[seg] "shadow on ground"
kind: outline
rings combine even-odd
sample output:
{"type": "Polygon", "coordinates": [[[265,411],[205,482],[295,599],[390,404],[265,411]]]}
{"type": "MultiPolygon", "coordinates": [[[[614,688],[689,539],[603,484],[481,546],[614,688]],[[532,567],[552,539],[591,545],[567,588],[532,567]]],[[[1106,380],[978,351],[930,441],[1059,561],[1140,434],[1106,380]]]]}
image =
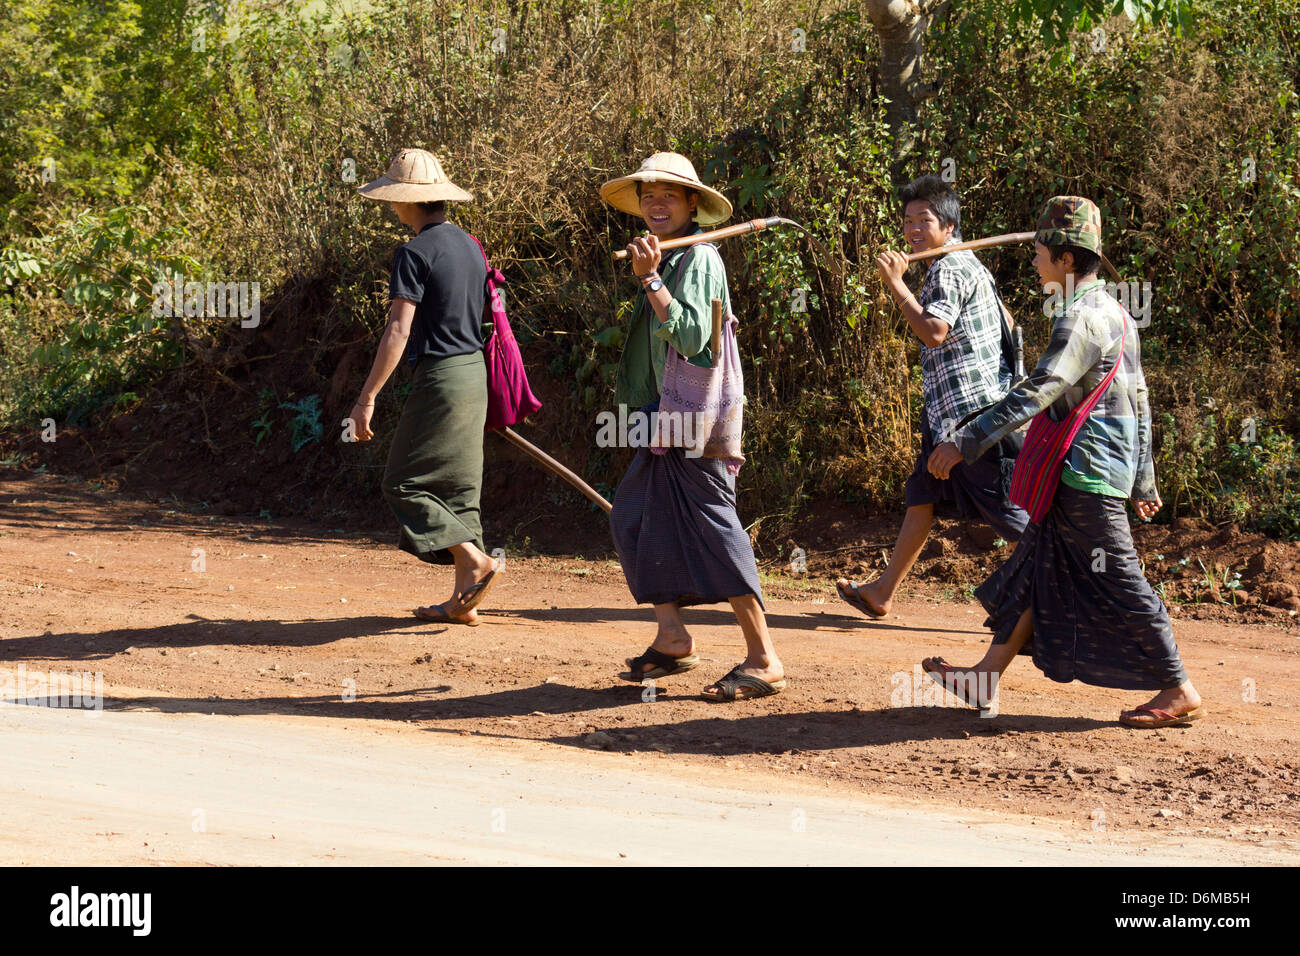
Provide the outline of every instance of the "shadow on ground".
{"type": "MultiPolygon", "coordinates": [[[[472,736],[540,740],[571,747],[626,752],[653,750],[718,755],[804,753],[885,745],[905,741],[959,740],[978,734],[1085,733],[1113,725],[1092,718],[1025,715],[984,718],[962,707],[907,707],[864,710],[744,713],[732,706],[660,694],[655,703],[642,701],[640,686],[583,688],[553,683],[465,697],[446,697],[452,687],[442,684],[343,698],[343,693],[326,696],[274,696],[234,699],[165,697],[105,698],[105,712],[148,711],[234,715],[290,715],[398,721],[449,721],[490,718],[558,717],[597,711],[634,711],[639,718],[670,702],[677,703],[672,721],[620,724],[593,737],[589,731],[555,736],[528,734],[526,720],[520,720],[519,732],[472,732],[472,736]],[[683,704],[707,716],[681,719],[683,704]]],[[[58,705],[51,697],[27,699],[27,706],[58,705]]],[[[431,733],[463,733],[453,725],[427,728],[431,733]]]]}

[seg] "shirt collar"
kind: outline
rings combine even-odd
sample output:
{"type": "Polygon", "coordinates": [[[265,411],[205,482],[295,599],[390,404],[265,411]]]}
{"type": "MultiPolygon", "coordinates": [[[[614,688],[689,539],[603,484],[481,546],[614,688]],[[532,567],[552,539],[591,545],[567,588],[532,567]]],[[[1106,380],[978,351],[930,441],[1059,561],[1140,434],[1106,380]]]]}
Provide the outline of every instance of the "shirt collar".
{"type": "MultiPolygon", "coordinates": [[[[964,241],[958,238],[954,235],[949,237],[941,248],[946,248],[964,241]]],[[[938,255],[933,257],[927,269],[927,272],[936,266],[945,255],[938,255]]]]}
{"type": "MultiPolygon", "coordinates": [[[[669,256],[675,263],[684,254],[686,250],[690,248],[688,245],[680,248],[669,251],[669,256]]],[[[698,223],[693,223],[691,228],[687,232],[683,234],[683,237],[699,234],[702,230],[698,223]]]]}
{"type": "MultiPolygon", "coordinates": [[[[675,270],[690,246],[686,246],[670,250],[663,256],[658,270],[662,279],[664,274],[670,267],[675,270]]],[[[698,223],[693,223],[692,228],[682,235],[685,236],[695,235],[703,231],[698,223]]],[[[640,291],[645,292],[644,288],[640,291]]]]}
{"type": "Polygon", "coordinates": [[[1094,280],[1075,287],[1074,293],[1068,300],[1063,303],[1061,307],[1063,311],[1071,306],[1081,298],[1085,294],[1092,291],[1098,287],[1104,285],[1104,280],[1098,278],[1094,280]]]}

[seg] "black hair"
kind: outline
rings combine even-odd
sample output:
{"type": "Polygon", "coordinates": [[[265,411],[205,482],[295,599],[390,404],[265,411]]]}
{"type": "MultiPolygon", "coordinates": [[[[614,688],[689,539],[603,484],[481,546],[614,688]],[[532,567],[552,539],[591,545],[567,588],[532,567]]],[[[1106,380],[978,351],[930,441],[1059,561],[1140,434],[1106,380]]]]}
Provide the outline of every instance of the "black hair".
{"type": "Polygon", "coordinates": [[[419,202],[418,205],[422,211],[429,213],[445,215],[446,211],[446,200],[441,200],[430,202],[419,202]]]}
{"type": "Polygon", "coordinates": [[[1098,254],[1092,251],[1073,244],[1061,244],[1048,247],[1050,259],[1054,263],[1058,262],[1067,251],[1072,255],[1075,276],[1084,276],[1096,273],[1100,264],[1100,258],[1098,254]]]}
{"type": "Polygon", "coordinates": [[[927,174],[916,179],[901,189],[899,195],[900,206],[904,214],[909,203],[918,200],[926,201],[931,206],[942,227],[953,226],[953,237],[960,240],[960,200],[956,191],[937,175],[927,174]]]}

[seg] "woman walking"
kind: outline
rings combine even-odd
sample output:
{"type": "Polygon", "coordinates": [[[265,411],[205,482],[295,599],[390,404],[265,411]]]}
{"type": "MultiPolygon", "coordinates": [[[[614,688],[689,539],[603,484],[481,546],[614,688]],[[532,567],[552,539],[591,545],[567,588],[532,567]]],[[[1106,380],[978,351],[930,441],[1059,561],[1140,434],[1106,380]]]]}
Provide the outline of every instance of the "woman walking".
{"type": "MultiPolygon", "coordinates": [[[[1029,525],[1010,559],[975,591],[988,613],[993,640],[983,660],[972,669],[957,669],[939,657],[922,663],[931,676],[973,705],[986,706],[998,678],[1018,653],[1031,654],[1035,665],[1051,680],[1157,692],[1149,701],[1120,715],[1121,723],[1138,728],[1161,727],[1199,719],[1206,711],[1184,668],[1165,606],[1142,575],[1123,502],[1131,497],[1138,517],[1149,520],[1161,507],[1152,461],[1150,413],[1136,327],[1096,276],[1101,246],[1100,212],[1094,203],[1081,197],[1060,196],[1049,200],[1037,224],[1035,266],[1046,292],[1064,297],[1047,348],[1034,372],[992,408],[936,448],[929,461],[930,472],[942,480],[958,461],[972,462],[997,441],[1042,412],[1045,429],[1077,412],[1079,430],[1067,449],[1059,481],[1045,513],[1029,525]]],[[[1040,507],[1052,492],[1053,480],[1037,483],[1040,507]]],[[[1035,439],[1032,430],[1016,469],[1026,464],[1035,439]]],[[[1034,506],[1032,495],[1019,503],[1034,506]]]]}
{"type": "MultiPolygon", "coordinates": [[[[638,603],[652,603],[658,627],[653,643],[641,656],[627,660],[630,669],[619,676],[634,683],[689,671],[698,664],[693,640],[680,617],[680,607],[729,601],[746,640],[747,658],[702,693],[707,700],[732,701],[773,695],[785,688],[784,671],[768,633],[754,553],[736,510],[735,475],[743,459],[688,455],[683,447],[639,448],[615,495],[610,527],[628,585],[638,603]]],[[[670,348],[693,366],[707,369],[713,365],[711,301],[722,300],[726,316],[731,315],[724,265],[715,247],[704,242],[663,254],[659,242],[699,232],[701,225],[714,225],[731,217],[731,205],[721,193],[701,183],[690,160],[676,153],[656,153],[635,172],[603,184],[600,196],[616,209],[642,218],[649,232],[627,246],[635,276],[641,284],[618,369],[615,404],[651,415],[658,410],[670,348]]]]}
{"type": "Polygon", "coordinates": [[[398,422],[382,483],[383,493],[399,523],[400,548],[428,563],[455,565],[451,597],[442,603],[415,609],[416,616],[436,623],[478,624],[477,608],[500,572],[484,549],[480,512],[484,428],[487,410],[487,386],[482,323],[487,273],[484,255],[477,242],[445,217],[447,201],[470,201],[473,196],[451,183],[435,155],[420,149],[402,149],[383,176],[358,189],[363,197],[388,203],[402,223],[416,235],[396,251],[390,275],[390,314],[372,369],[351,412],[356,440],[369,441],[375,398],[405,354],[412,369],[411,389],[398,422]]]}

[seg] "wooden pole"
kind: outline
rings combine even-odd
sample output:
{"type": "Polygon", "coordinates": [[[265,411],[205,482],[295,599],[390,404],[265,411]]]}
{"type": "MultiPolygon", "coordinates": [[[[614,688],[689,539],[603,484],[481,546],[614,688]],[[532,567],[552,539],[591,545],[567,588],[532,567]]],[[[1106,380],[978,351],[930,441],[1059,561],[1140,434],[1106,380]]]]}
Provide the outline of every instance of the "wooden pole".
{"type": "MultiPolygon", "coordinates": [[[[1017,242],[1033,241],[1036,232],[1023,232],[1002,235],[967,241],[909,254],[905,257],[910,263],[957,251],[980,249],[1017,242]]],[[[1117,283],[1122,281],[1118,272],[1106,256],[1099,253],[1100,260],[1105,270],[1117,283]]]]}
{"type": "Polygon", "coordinates": [[[722,300],[714,298],[712,302],[712,329],[711,346],[712,364],[715,368],[718,365],[721,347],[722,329],[722,300]]]}
{"type": "Polygon", "coordinates": [[[1114,280],[1118,283],[1122,282],[1119,274],[1115,268],[1109,260],[1104,254],[1098,253],[1100,259],[1104,267],[1114,280]]]}
{"type": "MultiPolygon", "coordinates": [[[[779,216],[766,219],[755,219],[739,224],[707,232],[661,241],[659,245],[661,250],[669,250],[691,245],[701,242],[710,242],[757,231],[774,226],[782,221],[779,216]]],[[[620,260],[627,258],[629,253],[624,249],[614,250],[613,259],[620,260]]]]}
{"type": "Polygon", "coordinates": [[[905,257],[910,262],[918,261],[957,251],[973,250],[1017,242],[1032,241],[1036,232],[1023,232],[1002,235],[967,241],[909,254],[905,257]]]}
{"type": "Polygon", "coordinates": [[[524,439],[507,426],[499,430],[506,439],[554,474],[568,482],[607,514],[611,513],[612,505],[578,476],[563,465],[524,439]]]}
{"type": "MultiPolygon", "coordinates": [[[[835,276],[843,278],[847,275],[846,262],[840,257],[832,255],[828,248],[808,229],[795,221],[781,217],[770,217],[766,219],[754,219],[738,225],[664,241],[659,245],[662,250],[669,250],[702,242],[710,242],[734,236],[747,234],[780,225],[792,227],[802,232],[825,268],[835,276]]],[[[613,258],[618,261],[628,257],[625,248],[613,251],[613,258]]]]}

